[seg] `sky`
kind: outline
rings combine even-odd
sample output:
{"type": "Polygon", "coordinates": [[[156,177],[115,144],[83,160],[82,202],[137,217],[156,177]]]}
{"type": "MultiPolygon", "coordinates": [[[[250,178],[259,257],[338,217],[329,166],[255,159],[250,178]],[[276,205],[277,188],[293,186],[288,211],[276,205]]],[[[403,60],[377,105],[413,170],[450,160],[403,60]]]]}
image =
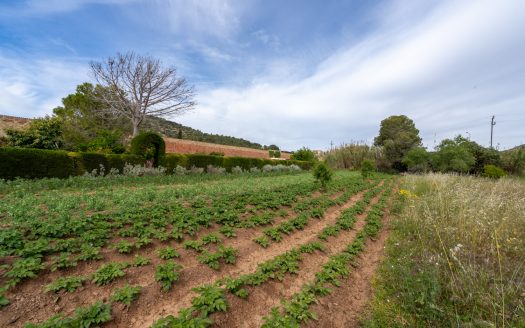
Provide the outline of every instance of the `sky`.
{"type": "Polygon", "coordinates": [[[193,111],[171,119],[202,131],[240,137],[263,144],[275,144],[286,150],[294,150],[304,146],[314,149],[324,149],[350,142],[371,142],[378,133],[381,120],[391,115],[406,115],[414,120],[426,147],[433,149],[442,139],[461,134],[485,146],[490,143],[490,119],[495,114],[494,145],[503,150],[525,143],[525,0],[395,0],[389,1],[311,0],[15,0],[0,0],[0,114],[28,117],[39,117],[48,114],[81,82],[95,82],[88,65],[92,61],[102,61],[117,53],[130,51],[160,59],[165,66],[172,66],[195,87],[197,105],[193,111]]]}

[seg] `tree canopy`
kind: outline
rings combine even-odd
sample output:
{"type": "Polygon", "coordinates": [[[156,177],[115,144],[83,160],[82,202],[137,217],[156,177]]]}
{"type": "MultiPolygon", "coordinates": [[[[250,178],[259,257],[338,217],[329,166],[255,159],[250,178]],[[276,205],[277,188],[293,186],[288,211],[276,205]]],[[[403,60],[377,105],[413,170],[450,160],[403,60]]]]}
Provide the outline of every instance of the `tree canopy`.
{"type": "Polygon", "coordinates": [[[127,123],[126,119],[109,111],[105,110],[105,105],[99,99],[101,94],[109,91],[100,85],[95,86],[90,83],[84,83],[77,86],[76,92],[65,97],[62,100],[63,105],[55,108],[53,112],[56,117],[60,119],[62,126],[64,145],[65,148],[75,150],[106,151],[121,149],[124,135],[131,133],[131,128],[127,123]]]}
{"type": "Polygon", "coordinates": [[[421,139],[419,135],[419,131],[411,119],[404,115],[397,116],[391,116],[381,121],[381,124],[379,134],[375,139],[374,144],[377,146],[382,146],[386,157],[391,167],[397,170],[404,170],[407,168],[403,163],[403,159],[406,153],[410,150],[421,145],[421,139]]]}
{"type": "Polygon", "coordinates": [[[46,118],[36,119],[31,121],[28,128],[23,130],[8,129],[6,132],[7,138],[7,145],[14,147],[36,148],[43,149],[60,149],[63,144],[62,131],[60,119],[51,117],[44,117],[46,118]]]}

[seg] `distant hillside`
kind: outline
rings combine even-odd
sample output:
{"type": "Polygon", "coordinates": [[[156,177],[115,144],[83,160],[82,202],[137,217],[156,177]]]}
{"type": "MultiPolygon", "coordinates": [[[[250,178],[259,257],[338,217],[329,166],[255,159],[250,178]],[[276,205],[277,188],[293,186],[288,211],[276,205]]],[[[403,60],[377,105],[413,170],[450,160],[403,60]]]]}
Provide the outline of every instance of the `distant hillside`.
{"type": "Polygon", "coordinates": [[[5,136],[5,130],[10,129],[23,129],[29,124],[30,120],[31,119],[24,118],[5,115],[0,114],[0,138],[5,136]]]}
{"type": "MultiPolygon", "coordinates": [[[[156,131],[167,137],[174,138],[179,138],[187,140],[198,141],[217,144],[258,149],[262,149],[262,145],[240,138],[206,133],[199,130],[188,127],[181,124],[160,118],[148,117],[143,123],[142,129],[156,131]]],[[[10,128],[19,129],[24,129],[32,119],[9,116],[0,114],[0,137],[5,136],[5,130],[10,128]]]]}
{"type": "Polygon", "coordinates": [[[148,117],[143,123],[142,129],[148,129],[156,131],[168,137],[175,138],[225,145],[258,149],[263,148],[260,144],[251,142],[245,139],[228,136],[206,133],[199,130],[188,127],[178,123],[166,120],[167,119],[152,117],[148,117]]]}

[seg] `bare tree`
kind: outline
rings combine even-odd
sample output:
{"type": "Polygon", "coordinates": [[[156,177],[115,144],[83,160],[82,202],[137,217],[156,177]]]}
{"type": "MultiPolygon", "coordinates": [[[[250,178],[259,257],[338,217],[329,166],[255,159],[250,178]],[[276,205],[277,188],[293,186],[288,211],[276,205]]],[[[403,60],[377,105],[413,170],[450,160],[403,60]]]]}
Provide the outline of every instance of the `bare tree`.
{"type": "Polygon", "coordinates": [[[191,109],[195,106],[193,89],[184,78],[178,76],[175,67],[163,67],[160,61],[151,57],[137,55],[131,51],[125,54],[118,53],[116,57],[110,57],[104,62],[91,62],[90,65],[93,73],[98,83],[106,87],[107,92],[102,93],[100,100],[104,102],[109,110],[115,113],[129,118],[133,127],[133,136],[137,136],[141,124],[146,116],[165,117],[184,112],[191,109]]]}

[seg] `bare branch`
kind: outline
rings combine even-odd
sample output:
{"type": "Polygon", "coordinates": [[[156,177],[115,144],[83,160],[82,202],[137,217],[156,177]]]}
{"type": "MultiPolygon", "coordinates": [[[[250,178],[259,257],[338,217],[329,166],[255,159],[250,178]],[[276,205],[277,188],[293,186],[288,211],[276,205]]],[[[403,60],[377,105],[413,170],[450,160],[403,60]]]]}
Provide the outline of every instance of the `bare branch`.
{"type": "Polygon", "coordinates": [[[94,62],[90,63],[91,69],[97,82],[103,86],[105,91],[100,93],[100,99],[106,106],[108,111],[129,118],[133,125],[134,136],[138,131],[138,127],[147,115],[164,117],[194,109],[195,103],[193,99],[195,95],[193,87],[189,86],[186,79],[178,76],[175,68],[171,67],[164,68],[159,60],[149,57],[139,56],[132,52],[124,54],[118,53],[115,57],[111,57],[102,63],[94,62]]]}

